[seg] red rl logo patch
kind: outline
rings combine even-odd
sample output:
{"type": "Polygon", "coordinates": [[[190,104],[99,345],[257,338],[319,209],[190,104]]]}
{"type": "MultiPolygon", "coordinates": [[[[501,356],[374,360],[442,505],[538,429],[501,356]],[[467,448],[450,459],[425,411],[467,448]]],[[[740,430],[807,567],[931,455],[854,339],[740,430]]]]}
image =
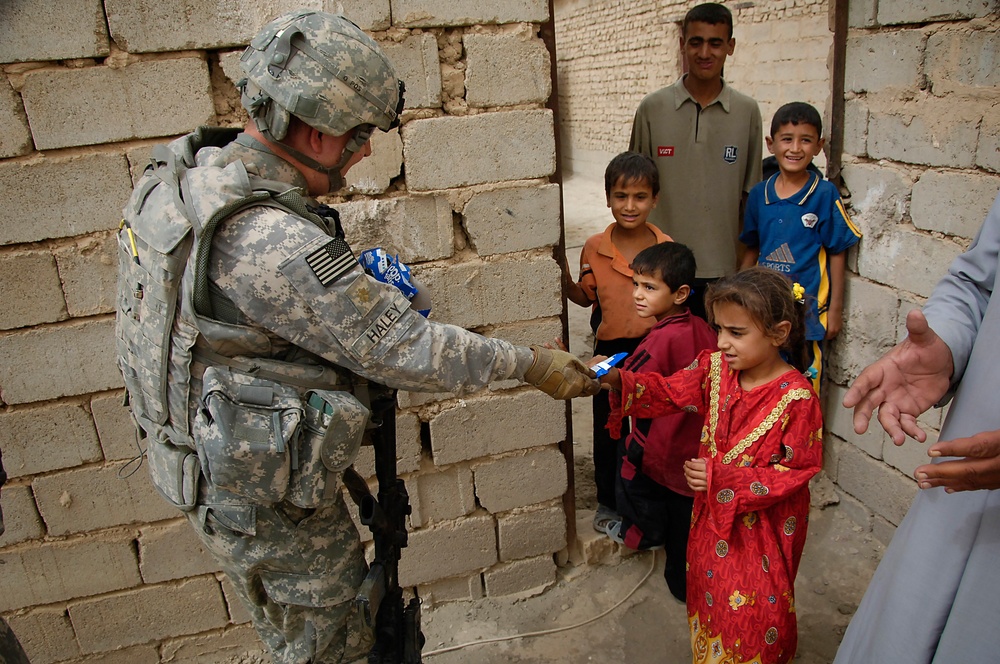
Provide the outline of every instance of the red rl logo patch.
{"type": "Polygon", "coordinates": [[[657,155],[661,157],[670,157],[674,155],[674,146],[658,146],[657,151],[657,155]]]}

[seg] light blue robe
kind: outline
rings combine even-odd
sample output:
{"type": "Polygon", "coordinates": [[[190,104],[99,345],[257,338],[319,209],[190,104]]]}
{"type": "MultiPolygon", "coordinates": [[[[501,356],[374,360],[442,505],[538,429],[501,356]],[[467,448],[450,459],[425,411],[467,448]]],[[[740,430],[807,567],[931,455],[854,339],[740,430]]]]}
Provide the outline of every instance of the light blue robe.
{"type": "MultiPolygon", "coordinates": [[[[843,639],[834,664],[946,664],[1000,662],[1000,490],[947,493],[941,488],[920,491],[892,540],[843,639]]],[[[1000,200],[998,196],[971,247],[954,261],[923,310],[932,328],[952,349],[955,371],[952,381],[954,399],[939,440],[950,440],[1000,428],[1000,301],[991,303],[1000,257],[1000,200]]]]}

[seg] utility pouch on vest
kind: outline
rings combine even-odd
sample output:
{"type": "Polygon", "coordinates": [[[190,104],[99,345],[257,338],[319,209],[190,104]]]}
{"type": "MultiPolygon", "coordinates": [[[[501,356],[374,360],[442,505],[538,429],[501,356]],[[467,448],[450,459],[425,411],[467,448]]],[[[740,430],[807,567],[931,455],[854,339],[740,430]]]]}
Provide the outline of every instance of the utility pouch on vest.
{"type": "Polygon", "coordinates": [[[312,390],[306,393],[305,421],[300,438],[297,458],[293,457],[293,467],[288,499],[292,503],[305,508],[316,507],[335,498],[339,483],[339,473],[352,464],[358,453],[370,414],[369,410],[350,393],[340,391],[312,390]]]}
{"type": "Polygon", "coordinates": [[[147,438],[146,456],[149,467],[150,476],[156,489],[174,506],[184,511],[189,511],[195,507],[198,495],[198,485],[200,477],[200,464],[197,454],[187,449],[147,438]]]}
{"type": "Polygon", "coordinates": [[[283,500],[289,488],[292,463],[292,451],[297,446],[303,412],[302,402],[295,388],[221,366],[214,366],[207,369],[203,377],[203,403],[195,419],[195,437],[203,463],[204,474],[214,485],[250,499],[260,504],[271,504],[283,500]]]}

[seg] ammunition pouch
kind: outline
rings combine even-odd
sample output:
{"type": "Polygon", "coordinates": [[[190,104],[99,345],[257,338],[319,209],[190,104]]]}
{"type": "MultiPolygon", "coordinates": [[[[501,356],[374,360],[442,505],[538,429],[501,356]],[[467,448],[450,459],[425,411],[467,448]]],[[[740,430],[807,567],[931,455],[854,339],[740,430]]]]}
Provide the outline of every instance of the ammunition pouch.
{"type": "Polygon", "coordinates": [[[336,499],[340,472],[352,463],[357,454],[369,417],[369,410],[348,392],[316,389],[302,391],[291,385],[225,366],[212,366],[204,373],[202,404],[195,418],[194,434],[205,477],[215,486],[249,499],[258,504],[272,504],[285,500],[304,508],[314,508],[336,499]]]}
{"type": "Polygon", "coordinates": [[[201,467],[198,455],[189,449],[176,446],[170,443],[147,438],[146,455],[151,479],[155,488],[172,504],[183,511],[189,511],[195,507],[197,501],[201,467]]]}

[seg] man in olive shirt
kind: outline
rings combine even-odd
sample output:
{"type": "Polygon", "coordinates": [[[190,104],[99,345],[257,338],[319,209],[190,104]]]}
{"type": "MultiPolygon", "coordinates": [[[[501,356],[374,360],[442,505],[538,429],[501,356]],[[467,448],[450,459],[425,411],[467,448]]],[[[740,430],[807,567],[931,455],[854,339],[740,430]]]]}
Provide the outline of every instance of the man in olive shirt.
{"type": "Polygon", "coordinates": [[[705,319],[703,296],[708,284],[736,270],[738,238],[746,195],[761,178],[762,124],[757,101],[730,88],[721,77],[726,58],[734,52],[732,13],[722,4],[708,3],[691,8],[682,24],[681,46],[690,70],[675,83],[645,96],[635,113],[629,149],[651,156],[658,166],[661,189],[660,203],[650,214],[649,221],[695,252],[697,272],[691,304],[691,311],[705,319]]]}

